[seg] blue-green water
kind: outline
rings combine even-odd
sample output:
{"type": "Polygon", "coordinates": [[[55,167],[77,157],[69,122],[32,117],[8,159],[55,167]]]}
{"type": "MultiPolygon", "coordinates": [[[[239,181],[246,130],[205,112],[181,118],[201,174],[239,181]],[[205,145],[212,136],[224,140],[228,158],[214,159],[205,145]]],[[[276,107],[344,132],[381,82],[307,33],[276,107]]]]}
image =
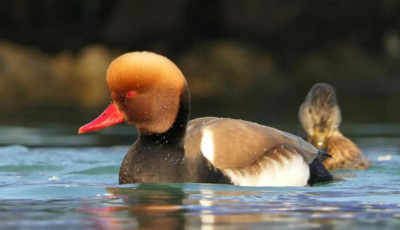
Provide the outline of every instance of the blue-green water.
{"type": "MultiPolygon", "coordinates": [[[[340,229],[400,229],[400,138],[397,127],[392,125],[354,125],[346,128],[367,157],[372,160],[372,168],[364,171],[335,171],[335,176],[345,178],[341,181],[312,187],[283,187],[279,188],[265,187],[260,188],[205,184],[139,184],[119,186],[118,181],[119,166],[129,146],[106,147],[112,142],[105,144],[105,140],[116,135],[109,130],[98,135],[78,136],[74,134],[62,133],[52,130],[29,129],[16,127],[2,127],[0,154],[0,229],[176,229],[250,229],[283,228],[304,229],[317,228],[340,229]]],[[[120,135],[115,142],[129,143],[128,140],[133,139],[128,133],[124,136],[124,127],[117,131],[120,135]]]]}

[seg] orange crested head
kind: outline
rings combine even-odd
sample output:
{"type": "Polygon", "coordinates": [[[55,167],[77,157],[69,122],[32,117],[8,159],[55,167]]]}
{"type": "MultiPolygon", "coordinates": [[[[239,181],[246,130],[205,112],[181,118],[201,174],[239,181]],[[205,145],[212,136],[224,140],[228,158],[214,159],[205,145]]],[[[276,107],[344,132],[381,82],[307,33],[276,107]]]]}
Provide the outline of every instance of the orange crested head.
{"type": "MultiPolygon", "coordinates": [[[[179,109],[182,92],[187,89],[185,77],[176,65],[166,57],[150,52],[130,52],[122,55],[113,60],[108,69],[106,78],[113,106],[115,106],[117,112],[122,114],[117,116],[118,123],[122,122],[120,118],[124,121],[135,126],[141,134],[158,133],[162,133],[168,130],[172,125],[175,120],[179,109]]],[[[102,128],[110,126],[110,125],[105,126],[99,126],[102,128]]],[[[111,121],[111,125],[115,124],[111,121]]]]}

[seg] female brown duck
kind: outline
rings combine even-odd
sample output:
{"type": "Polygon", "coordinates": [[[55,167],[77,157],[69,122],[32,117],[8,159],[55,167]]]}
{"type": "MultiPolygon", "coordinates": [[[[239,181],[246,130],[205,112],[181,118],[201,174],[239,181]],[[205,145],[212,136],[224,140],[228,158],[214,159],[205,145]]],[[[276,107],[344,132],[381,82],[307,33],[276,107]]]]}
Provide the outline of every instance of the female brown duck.
{"type": "Polygon", "coordinates": [[[341,113],[337,102],[335,90],[331,85],[324,83],[316,83],[310,90],[304,102],[299,109],[299,118],[300,122],[307,134],[309,141],[318,148],[327,151],[332,157],[323,162],[327,169],[365,169],[369,167],[370,161],[363,157],[361,150],[350,140],[341,134],[339,130],[339,125],[341,121],[341,113]]]}
{"type": "Polygon", "coordinates": [[[113,103],[95,120],[79,129],[79,133],[101,129],[124,121],[135,126],[139,132],[139,137],[130,148],[123,161],[120,170],[119,180],[121,184],[130,183],[153,182],[181,182],[226,183],[249,186],[302,186],[332,179],[330,175],[319,161],[315,160],[319,155],[318,149],[305,141],[293,135],[268,127],[249,122],[239,120],[210,117],[195,119],[188,124],[190,108],[190,100],[188,88],[184,76],[175,64],[165,57],[149,52],[131,52],[123,55],[114,60],[110,65],[107,72],[107,82],[113,103]]]}

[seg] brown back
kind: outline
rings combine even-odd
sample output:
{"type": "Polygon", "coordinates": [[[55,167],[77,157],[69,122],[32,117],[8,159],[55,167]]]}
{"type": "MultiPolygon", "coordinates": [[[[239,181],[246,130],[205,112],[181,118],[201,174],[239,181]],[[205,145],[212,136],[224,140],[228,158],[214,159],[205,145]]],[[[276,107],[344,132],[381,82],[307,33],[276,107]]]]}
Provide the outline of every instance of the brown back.
{"type": "MultiPolygon", "coordinates": [[[[213,134],[214,139],[213,144],[214,151],[212,164],[216,167],[221,169],[230,168],[238,168],[247,166],[254,162],[265,154],[268,154],[269,150],[281,144],[289,144],[301,151],[305,160],[310,164],[317,156],[318,150],[313,146],[299,137],[273,128],[246,121],[226,118],[205,117],[193,120],[189,123],[185,141],[185,155],[188,157],[201,153],[201,143],[204,132],[209,132],[213,134]]],[[[274,158],[274,154],[270,154],[270,157],[274,158]]]]}

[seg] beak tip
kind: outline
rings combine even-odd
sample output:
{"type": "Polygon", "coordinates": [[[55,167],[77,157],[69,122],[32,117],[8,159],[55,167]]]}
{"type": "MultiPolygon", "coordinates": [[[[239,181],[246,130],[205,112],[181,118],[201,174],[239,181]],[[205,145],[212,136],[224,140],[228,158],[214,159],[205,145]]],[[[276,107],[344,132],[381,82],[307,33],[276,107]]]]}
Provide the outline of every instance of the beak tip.
{"type": "Polygon", "coordinates": [[[80,129],[79,127],[78,134],[83,134],[85,132],[82,130],[82,126],[80,129]]]}
{"type": "Polygon", "coordinates": [[[82,134],[92,131],[87,127],[86,126],[88,125],[84,125],[80,127],[78,131],[78,134],[82,134]]]}

